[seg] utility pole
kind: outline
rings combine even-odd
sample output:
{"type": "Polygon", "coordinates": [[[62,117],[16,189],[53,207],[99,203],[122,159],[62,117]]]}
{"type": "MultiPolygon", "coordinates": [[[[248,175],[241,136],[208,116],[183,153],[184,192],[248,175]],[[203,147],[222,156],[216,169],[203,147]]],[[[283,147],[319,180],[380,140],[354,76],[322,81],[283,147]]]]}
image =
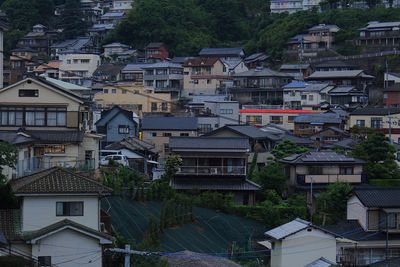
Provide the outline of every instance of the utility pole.
{"type": "Polygon", "coordinates": [[[116,248],[112,248],[105,250],[111,252],[124,254],[124,267],[130,267],[130,261],[131,255],[136,255],[147,256],[159,254],[158,252],[151,252],[132,250],[130,249],[130,245],[126,243],[125,248],[126,249],[116,248]]]}

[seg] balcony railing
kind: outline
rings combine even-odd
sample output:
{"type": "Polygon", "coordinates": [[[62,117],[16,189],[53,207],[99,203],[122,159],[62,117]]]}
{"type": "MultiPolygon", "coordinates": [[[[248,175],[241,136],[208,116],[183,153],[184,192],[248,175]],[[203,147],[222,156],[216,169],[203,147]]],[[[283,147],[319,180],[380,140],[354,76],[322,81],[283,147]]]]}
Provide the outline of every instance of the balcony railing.
{"type": "Polygon", "coordinates": [[[75,169],[81,171],[89,171],[95,169],[95,163],[94,159],[84,160],[73,159],[73,158],[65,160],[55,160],[49,157],[44,156],[42,157],[33,157],[18,161],[13,172],[12,176],[16,178],[23,176],[28,175],[35,172],[58,166],[66,168],[70,168],[75,169]]]}
{"type": "Polygon", "coordinates": [[[244,166],[181,166],[177,173],[179,175],[225,175],[230,176],[228,175],[241,176],[246,175],[246,167],[244,166]]]}
{"type": "Polygon", "coordinates": [[[325,174],[315,175],[309,174],[307,175],[297,175],[297,180],[298,184],[307,185],[308,185],[312,183],[317,184],[325,184],[334,183],[339,181],[341,182],[356,183],[360,183],[364,181],[364,176],[361,174],[325,174]]]}

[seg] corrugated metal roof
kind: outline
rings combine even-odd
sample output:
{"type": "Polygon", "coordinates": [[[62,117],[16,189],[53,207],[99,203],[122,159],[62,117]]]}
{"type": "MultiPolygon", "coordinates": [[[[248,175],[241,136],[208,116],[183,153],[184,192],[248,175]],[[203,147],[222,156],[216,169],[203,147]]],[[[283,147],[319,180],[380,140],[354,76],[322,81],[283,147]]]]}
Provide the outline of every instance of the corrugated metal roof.
{"type": "Polygon", "coordinates": [[[257,191],[261,189],[259,185],[251,181],[242,179],[221,179],[223,178],[215,179],[204,179],[195,177],[191,179],[181,179],[183,178],[176,179],[172,179],[170,183],[171,187],[177,190],[191,190],[195,189],[202,190],[210,190],[233,191],[257,191]]]}
{"type": "Polygon", "coordinates": [[[271,230],[266,232],[265,235],[269,236],[277,240],[279,240],[283,239],[288,236],[289,236],[309,227],[311,224],[310,222],[297,218],[296,219],[292,221],[277,227],[271,230]]]}

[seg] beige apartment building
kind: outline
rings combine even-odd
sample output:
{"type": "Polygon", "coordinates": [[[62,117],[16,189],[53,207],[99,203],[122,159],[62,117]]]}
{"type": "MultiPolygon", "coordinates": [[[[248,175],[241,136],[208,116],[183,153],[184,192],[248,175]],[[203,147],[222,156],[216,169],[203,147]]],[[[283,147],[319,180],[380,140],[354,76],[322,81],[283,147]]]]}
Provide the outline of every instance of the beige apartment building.
{"type": "Polygon", "coordinates": [[[222,86],[225,81],[229,80],[229,77],[226,73],[226,68],[223,62],[218,58],[193,58],[188,60],[183,64],[184,70],[184,95],[199,94],[216,94],[218,88],[222,86]]]}
{"type": "Polygon", "coordinates": [[[154,90],[145,89],[143,85],[134,85],[130,83],[128,84],[108,85],[103,87],[103,91],[95,94],[94,100],[99,108],[111,108],[116,105],[120,106],[122,108],[136,113],[141,116],[144,113],[157,112],[166,113],[170,113],[173,107],[171,100],[171,93],[155,93],[154,90]]]}

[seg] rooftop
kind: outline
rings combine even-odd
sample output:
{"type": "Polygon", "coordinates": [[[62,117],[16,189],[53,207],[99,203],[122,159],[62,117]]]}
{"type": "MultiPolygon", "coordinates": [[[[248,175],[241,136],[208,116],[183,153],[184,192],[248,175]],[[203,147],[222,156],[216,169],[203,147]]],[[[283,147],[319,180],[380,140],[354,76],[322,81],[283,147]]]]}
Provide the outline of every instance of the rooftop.
{"type": "Polygon", "coordinates": [[[252,69],[247,71],[235,74],[233,74],[233,77],[250,77],[280,77],[291,78],[291,76],[285,73],[275,71],[269,68],[255,68],[257,69],[252,69]]]}
{"type": "Polygon", "coordinates": [[[359,159],[355,158],[342,154],[337,153],[333,151],[320,151],[316,152],[309,152],[302,154],[295,154],[279,160],[283,163],[292,164],[322,164],[331,163],[342,164],[357,163],[362,164],[366,161],[359,159]]]}
{"type": "Polygon", "coordinates": [[[237,47],[233,48],[204,48],[199,52],[199,56],[216,56],[220,57],[227,56],[244,56],[244,51],[242,47],[237,47]]]}
{"type": "Polygon", "coordinates": [[[142,120],[142,130],[182,130],[197,131],[198,126],[198,122],[196,117],[155,117],[147,116],[149,117],[144,117],[142,120]]]}
{"type": "Polygon", "coordinates": [[[338,114],[332,113],[321,113],[317,114],[301,114],[294,119],[294,123],[300,123],[319,124],[341,124],[342,120],[338,114]]]}
{"type": "Polygon", "coordinates": [[[335,31],[335,32],[339,30],[339,27],[337,25],[329,24],[318,24],[320,25],[316,25],[308,29],[308,31],[317,31],[324,30],[335,31]]]}
{"type": "Polygon", "coordinates": [[[216,62],[220,60],[219,58],[215,57],[216,58],[211,57],[207,58],[198,57],[196,58],[190,58],[182,65],[185,67],[212,67],[216,62]]]}
{"type": "Polygon", "coordinates": [[[122,140],[109,145],[105,147],[105,149],[112,150],[118,150],[124,148],[125,148],[132,151],[143,151],[148,150],[146,151],[157,152],[154,148],[155,146],[139,139],[134,137],[129,137],[122,139],[122,140]]]}
{"type": "Polygon", "coordinates": [[[138,71],[140,72],[144,70],[142,69],[150,64],[144,63],[131,63],[129,64],[128,64],[124,67],[122,68],[122,72],[127,72],[138,71]]]}
{"type": "Polygon", "coordinates": [[[399,114],[400,112],[400,108],[392,108],[374,107],[364,107],[366,108],[361,108],[357,109],[350,113],[350,115],[376,115],[385,116],[391,114],[399,114]]]}
{"type": "Polygon", "coordinates": [[[246,153],[250,149],[250,145],[247,138],[235,137],[210,137],[170,137],[170,141],[169,146],[171,151],[185,149],[183,150],[190,149],[197,149],[218,150],[240,150],[246,153]]]}
{"type": "Polygon", "coordinates": [[[193,189],[202,190],[217,190],[226,191],[224,190],[233,191],[231,190],[238,191],[257,191],[261,189],[259,185],[253,182],[248,180],[238,179],[225,179],[221,178],[215,179],[199,179],[195,178],[195,179],[178,178],[176,179],[172,179],[170,183],[171,187],[177,190],[189,190],[193,189]]]}
{"type": "Polygon", "coordinates": [[[354,190],[354,193],[362,203],[365,207],[386,208],[396,208],[400,207],[400,188],[365,188],[359,189],[354,190]]]}
{"type": "Polygon", "coordinates": [[[375,78],[372,76],[364,74],[364,70],[344,70],[342,71],[316,71],[306,78],[309,80],[316,79],[335,78],[354,78],[358,77],[369,78],[375,78]]]}
{"type": "Polygon", "coordinates": [[[16,179],[11,181],[11,187],[15,195],[45,194],[86,194],[107,195],[111,193],[112,189],[106,187],[94,180],[76,174],[59,167],[55,167],[16,179]]]}
{"type": "Polygon", "coordinates": [[[182,68],[182,65],[177,63],[175,63],[168,61],[162,61],[164,62],[159,62],[151,64],[144,65],[142,68],[145,69],[164,68],[182,68]]]}
{"type": "Polygon", "coordinates": [[[284,70],[304,70],[310,67],[310,64],[285,64],[281,65],[280,69],[281,71],[284,70]]]}

